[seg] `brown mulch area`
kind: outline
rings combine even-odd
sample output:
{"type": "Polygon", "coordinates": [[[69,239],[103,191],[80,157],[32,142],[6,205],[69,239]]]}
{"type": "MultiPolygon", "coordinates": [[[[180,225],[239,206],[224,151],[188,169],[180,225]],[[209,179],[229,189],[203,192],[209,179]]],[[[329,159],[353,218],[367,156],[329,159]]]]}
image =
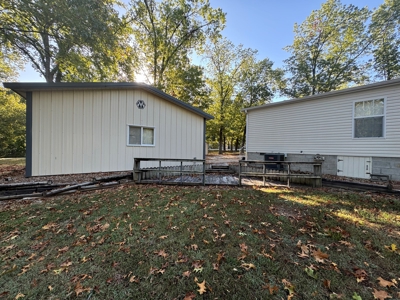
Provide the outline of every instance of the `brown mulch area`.
{"type": "Polygon", "coordinates": [[[0,165],[0,184],[16,183],[29,182],[36,182],[47,181],[51,180],[55,184],[67,184],[87,182],[93,181],[94,178],[104,177],[108,176],[129,174],[132,172],[102,172],[96,173],[74,174],[57,175],[45,176],[38,176],[26,178],[25,175],[25,167],[17,165],[0,165]]]}
{"type": "MultiPolygon", "coordinates": [[[[47,181],[51,180],[55,184],[69,184],[87,182],[93,181],[94,178],[104,177],[109,176],[130,174],[131,172],[127,171],[121,172],[102,172],[96,173],[74,174],[43,176],[38,176],[27,178],[25,176],[25,167],[20,165],[0,165],[0,184],[28,182],[34,182],[47,181]]],[[[386,186],[389,184],[385,181],[373,181],[369,179],[363,179],[346,177],[331,175],[323,175],[323,178],[330,180],[344,181],[386,186]]],[[[215,155],[211,156],[207,156],[207,163],[220,164],[230,164],[237,163],[240,156],[238,155],[215,155]]],[[[400,190],[400,181],[392,181],[393,189],[400,190]]]]}

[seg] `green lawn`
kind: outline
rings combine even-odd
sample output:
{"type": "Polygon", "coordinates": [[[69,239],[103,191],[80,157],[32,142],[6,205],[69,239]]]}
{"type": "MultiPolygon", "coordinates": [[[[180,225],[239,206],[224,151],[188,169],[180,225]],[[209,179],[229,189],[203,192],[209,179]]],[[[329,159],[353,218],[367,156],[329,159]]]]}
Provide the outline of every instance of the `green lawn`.
{"type": "Polygon", "coordinates": [[[400,299],[400,199],[393,196],[304,188],[268,188],[189,187],[129,185],[112,190],[72,195],[37,201],[22,201],[0,206],[0,299],[7,299],[375,299],[400,299]]]}
{"type": "Polygon", "coordinates": [[[25,158],[0,158],[0,165],[25,165],[25,158]]]}

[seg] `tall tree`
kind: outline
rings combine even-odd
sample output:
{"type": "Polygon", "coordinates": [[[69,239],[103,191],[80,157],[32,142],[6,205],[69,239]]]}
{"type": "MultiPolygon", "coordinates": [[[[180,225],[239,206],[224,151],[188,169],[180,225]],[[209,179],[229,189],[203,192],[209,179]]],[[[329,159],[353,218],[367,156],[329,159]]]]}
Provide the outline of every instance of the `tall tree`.
{"type": "Polygon", "coordinates": [[[285,48],[292,55],[285,61],[287,70],[290,74],[289,86],[285,93],[293,97],[299,97],[332,91],[350,83],[360,84],[365,78],[360,65],[360,59],[366,52],[371,43],[366,30],[366,22],[371,12],[366,8],[359,8],[353,5],[344,5],[338,0],[327,0],[320,9],[312,12],[302,24],[295,24],[294,30],[295,36],[293,44],[285,48]]]}
{"type": "Polygon", "coordinates": [[[6,43],[0,46],[0,82],[12,81],[17,79],[18,75],[18,70],[22,70],[24,66],[24,62],[18,53],[12,49],[6,43]]]}
{"type": "Polygon", "coordinates": [[[201,109],[204,110],[208,108],[210,104],[210,89],[206,83],[206,79],[204,73],[204,68],[200,66],[194,65],[189,62],[182,61],[180,66],[175,66],[177,69],[168,69],[165,73],[166,80],[165,83],[164,91],[183,101],[201,109]]]}
{"type": "Polygon", "coordinates": [[[192,52],[201,50],[203,45],[207,39],[216,37],[223,28],[225,21],[225,15],[221,9],[213,9],[210,5],[209,0],[193,0],[189,1],[181,0],[164,0],[160,1],[152,0],[131,0],[131,6],[130,13],[132,20],[135,40],[140,51],[140,59],[143,63],[142,67],[142,71],[150,76],[152,85],[164,90],[174,78],[173,74],[180,71],[183,67],[185,72],[192,73],[196,71],[187,63],[189,56],[192,52]]]}
{"type": "Polygon", "coordinates": [[[373,13],[371,22],[369,27],[371,34],[371,38],[373,45],[373,66],[379,77],[385,80],[390,80],[400,76],[400,0],[385,0],[385,2],[373,13]]]}
{"type": "MultiPolygon", "coordinates": [[[[20,157],[25,155],[25,104],[21,97],[2,87],[0,87],[0,157],[20,157]]],[[[16,80],[18,76],[18,70],[22,69],[23,65],[23,61],[18,54],[7,48],[5,43],[0,48],[0,80],[1,82],[16,80]]]]}
{"type": "Polygon", "coordinates": [[[118,4],[117,0],[18,0],[1,0],[0,5],[0,39],[4,42],[8,42],[23,55],[42,76],[49,82],[91,80],[89,81],[117,80],[121,77],[130,77],[132,73],[131,67],[134,54],[129,43],[127,28],[126,24],[114,7],[118,4]]]}
{"type": "Polygon", "coordinates": [[[236,46],[226,39],[221,39],[213,43],[206,49],[206,53],[208,60],[207,73],[209,77],[209,84],[211,88],[211,98],[213,102],[208,111],[216,118],[209,123],[209,135],[218,137],[219,149],[219,153],[222,153],[223,149],[225,135],[230,116],[229,111],[236,111],[230,109],[233,104],[233,100],[237,92],[237,86],[240,76],[240,70],[244,63],[254,55],[256,51],[244,48],[242,45],[236,46]]]}
{"type": "MultiPolygon", "coordinates": [[[[284,70],[278,68],[276,69],[273,68],[273,62],[268,59],[259,60],[258,61],[254,55],[249,57],[244,62],[240,70],[238,84],[237,88],[238,92],[235,99],[236,110],[239,111],[242,109],[271,102],[274,96],[280,93],[285,89],[284,70]]],[[[244,145],[246,136],[246,121],[244,113],[239,113],[236,117],[234,134],[236,132],[236,148],[238,144],[241,137],[241,144],[244,145]]]]}

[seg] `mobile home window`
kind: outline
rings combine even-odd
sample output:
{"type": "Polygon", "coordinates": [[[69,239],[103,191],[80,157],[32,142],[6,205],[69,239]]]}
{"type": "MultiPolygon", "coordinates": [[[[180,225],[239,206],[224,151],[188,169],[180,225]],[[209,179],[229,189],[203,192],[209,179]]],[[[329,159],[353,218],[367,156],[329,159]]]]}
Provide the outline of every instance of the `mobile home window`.
{"type": "Polygon", "coordinates": [[[384,137],[385,111],[385,106],[384,99],[377,99],[373,100],[355,102],[354,107],[354,138],[382,137],[384,137]]]}
{"type": "Polygon", "coordinates": [[[129,127],[128,131],[128,145],[133,146],[154,146],[154,128],[149,127],[133,126],[127,126],[129,127]]]}

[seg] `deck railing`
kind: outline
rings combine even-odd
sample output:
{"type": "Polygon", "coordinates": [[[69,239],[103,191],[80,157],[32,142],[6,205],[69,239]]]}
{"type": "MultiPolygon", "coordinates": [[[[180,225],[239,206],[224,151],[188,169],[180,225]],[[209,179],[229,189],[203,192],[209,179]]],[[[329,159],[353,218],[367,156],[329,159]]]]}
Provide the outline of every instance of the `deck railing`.
{"type": "Polygon", "coordinates": [[[263,177],[263,184],[265,185],[266,178],[282,177],[286,178],[288,188],[290,185],[290,178],[304,178],[311,179],[313,187],[322,187],[322,162],[320,161],[311,162],[297,161],[266,161],[244,160],[239,160],[239,185],[242,186],[242,180],[241,180],[243,176],[256,177],[263,177]],[[304,174],[296,173],[292,173],[292,165],[313,165],[313,173],[304,174]],[[283,170],[272,170],[272,168],[268,168],[268,165],[280,166],[284,166],[283,170]],[[258,171],[248,171],[248,168],[252,170],[256,169],[258,171]]]}
{"type": "Polygon", "coordinates": [[[205,175],[206,171],[204,159],[186,159],[164,158],[134,158],[133,178],[134,182],[143,182],[143,174],[148,173],[157,175],[158,181],[160,184],[162,181],[162,177],[167,175],[171,175],[178,174],[181,176],[181,184],[183,184],[183,174],[200,174],[202,179],[200,183],[196,183],[198,184],[205,185],[205,175]],[[158,167],[149,167],[141,168],[140,163],[142,162],[158,162],[158,167]],[[170,162],[174,163],[178,162],[180,164],[177,166],[162,166],[162,162],[170,162]],[[186,165],[183,164],[186,163],[186,165]]]}

